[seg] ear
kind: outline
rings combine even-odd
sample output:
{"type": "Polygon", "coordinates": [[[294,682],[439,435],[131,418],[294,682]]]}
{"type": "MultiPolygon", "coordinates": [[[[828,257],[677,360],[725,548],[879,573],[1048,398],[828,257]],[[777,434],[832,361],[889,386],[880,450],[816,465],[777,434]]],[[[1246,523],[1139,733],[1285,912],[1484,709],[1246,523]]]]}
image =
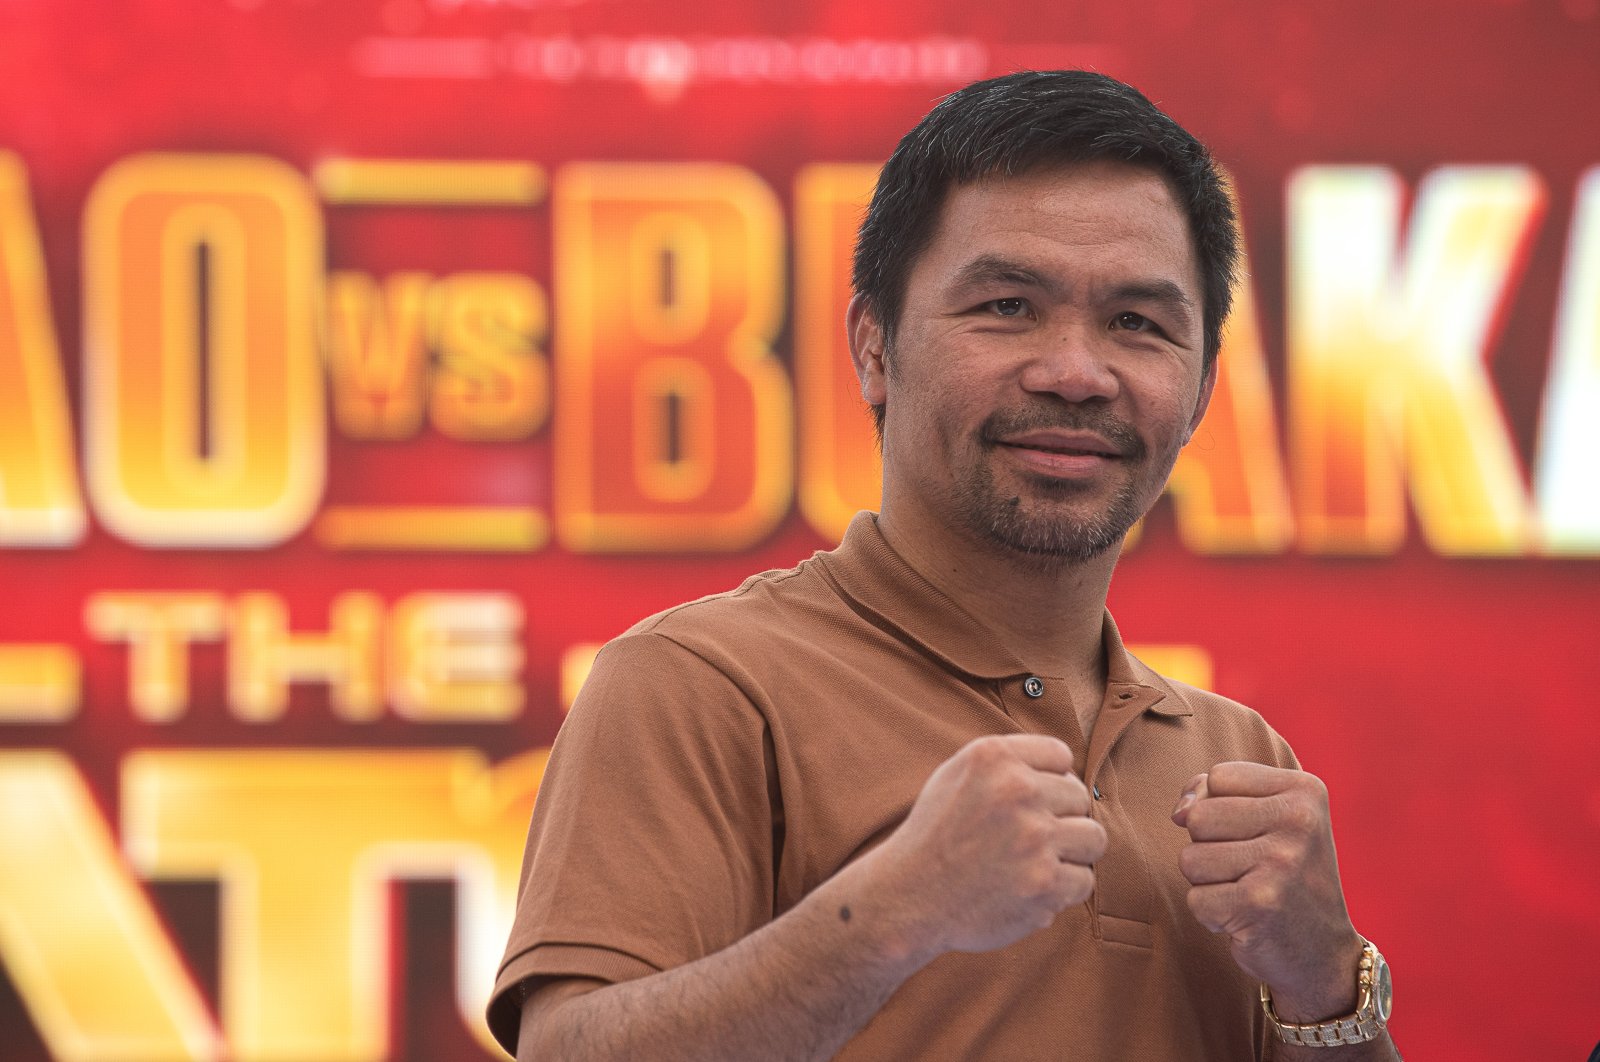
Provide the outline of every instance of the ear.
{"type": "Polygon", "coordinates": [[[847,330],[852,360],[860,384],[862,396],[869,405],[881,405],[886,402],[887,392],[886,384],[887,378],[883,331],[877,318],[861,295],[856,295],[850,302],[847,313],[847,330]]]}
{"type": "Polygon", "coordinates": [[[1185,445],[1192,438],[1207,411],[1217,378],[1219,358],[1213,358],[1202,379],[1196,407],[1189,423],[1185,437],[1185,445]]]}

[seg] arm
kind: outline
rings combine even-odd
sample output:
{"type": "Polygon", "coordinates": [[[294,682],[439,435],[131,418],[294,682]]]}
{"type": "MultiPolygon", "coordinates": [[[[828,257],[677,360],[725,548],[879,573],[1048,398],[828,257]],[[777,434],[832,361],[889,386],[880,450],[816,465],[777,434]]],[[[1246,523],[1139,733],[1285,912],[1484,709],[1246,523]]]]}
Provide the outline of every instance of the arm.
{"type": "Polygon", "coordinates": [[[780,918],[723,950],[692,963],[634,981],[600,987],[601,982],[551,982],[531,995],[524,1006],[518,1059],[594,1059],[650,1057],[670,1062],[680,1059],[818,1059],[831,1057],[868,1021],[903,982],[931,958],[925,948],[917,950],[862,895],[864,863],[857,863],[835,876],[780,918]]]}
{"type": "Polygon", "coordinates": [[[709,1060],[829,1058],[866,1025],[905,980],[946,950],[979,951],[1002,947],[1050,924],[1060,910],[1088,899],[1093,883],[1092,863],[1105,849],[1105,830],[1086,816],[1089,795],[1071,770],[1072,754],[1062,742],[1035,735],[981,738],[964,748],[932,774],[904,823],[882,846],[846,867],[778,919],[711,956],[635,981],[601,987],[594,981],[551,981],[535,990],[524,1005],[517,1058],[709,1060]]]}
{"type": "MultiPolygon", "coordinates": [[[[1234,960],[1244,972],[1270,986],[1277,1015],[1286,1022],[1313,1023],[1350,1015],[1357,1007],[1356,973],[1363,945],[1348,916],[1339,879],[1325,785],[1311,774],[1252,763],[1224,763],[1190,781],[1173,814],[1173,822],[1189,831],[1191,842],[1180,855],[1180,868],[1191,885],[1187,904],[1201,924],[1230,938],[1234,960]]],[[[1328,1062],[1401,1062],[1387,1029],[1373,1041],[1328,1048],[1273,1043],[1273,1057],[1284,1060],[1317,1059],[1328,1062]]]]}

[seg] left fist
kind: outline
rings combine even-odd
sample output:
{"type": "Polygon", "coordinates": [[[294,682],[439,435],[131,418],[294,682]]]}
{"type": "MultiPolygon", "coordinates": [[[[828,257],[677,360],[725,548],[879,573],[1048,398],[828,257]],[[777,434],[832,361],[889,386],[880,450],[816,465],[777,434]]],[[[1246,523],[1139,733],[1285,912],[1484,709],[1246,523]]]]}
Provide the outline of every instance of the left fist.
{"type": "Polygon", "coordinates": [[[1173,821],[1188,832],[1192,841],[1180,853],[1179,868],[1192,887],[1186,901],[1200,924],[1230,938],[1234,961],[1245,973],[1270,985],[1279,1014],[1287,1020],[1317,1021],[1353,1010],[1355,975],[1362,944],[1348,917],[1339,879],[1325,784],[1309,773],[1248,762],[1225,762],[1188,781],[1172,815],[1173,821]]]}

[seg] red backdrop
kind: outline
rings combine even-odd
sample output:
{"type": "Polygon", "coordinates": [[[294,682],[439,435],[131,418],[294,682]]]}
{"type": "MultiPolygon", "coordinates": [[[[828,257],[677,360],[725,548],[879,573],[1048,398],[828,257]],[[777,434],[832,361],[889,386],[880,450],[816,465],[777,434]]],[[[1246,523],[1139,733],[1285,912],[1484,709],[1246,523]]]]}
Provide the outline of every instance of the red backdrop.
{"type": "Polygon", "coordinates": [[[1198,5],[1189,0],[1088,4],[551,0],[133,0],[120,4],[8,0],[0,15],[0,868],[0,1038],[7,1058],[432,1059],[488,1055],[476,1015],[497,960],[527,812],[567,694],[590,649],[643,615],[829,546],[850,509],[873,503],[870,429],[850,405],[838,322],[850,224],[873,167],[933,100],[970,79],[1025,67],[1087,65],[1133,82],[1208,141],[1235,176],[1251,258],[1248,296],[1225,349],[1226,393],[1121,566],[1111,603],[1130,642],[1262,711],[1329,786],[1352,916],[1395,966],[1397,1043],[1416,1058],[1581,1058],[1600,1036],[1592,958],[1600,944],[1600,720],[1594,706],[1600,609],[1600,313],[1600,6],[1593,0],[1198,5]]]}

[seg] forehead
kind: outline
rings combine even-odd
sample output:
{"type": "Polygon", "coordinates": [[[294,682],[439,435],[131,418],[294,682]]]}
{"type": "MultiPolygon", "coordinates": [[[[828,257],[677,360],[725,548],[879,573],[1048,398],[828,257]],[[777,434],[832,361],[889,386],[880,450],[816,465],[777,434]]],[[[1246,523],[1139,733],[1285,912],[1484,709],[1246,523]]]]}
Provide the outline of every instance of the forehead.
{"type": "Polygon", "coordinates": [[[920,285],[937,284],[958,272],[965,263],[989,254],[1024,260],[1036,268],[1085,275],[1135,272],[1169,279],[1196,294],[1200,288],[1198,260],[1189,222],[1168,179],[1156,171],[1113,161],[1096,161],[1062,166],[1040,167],[1019,175],[990,177],[952,187],[946,195],[930,242],[912,270],[912,299],[920,285]]]}

